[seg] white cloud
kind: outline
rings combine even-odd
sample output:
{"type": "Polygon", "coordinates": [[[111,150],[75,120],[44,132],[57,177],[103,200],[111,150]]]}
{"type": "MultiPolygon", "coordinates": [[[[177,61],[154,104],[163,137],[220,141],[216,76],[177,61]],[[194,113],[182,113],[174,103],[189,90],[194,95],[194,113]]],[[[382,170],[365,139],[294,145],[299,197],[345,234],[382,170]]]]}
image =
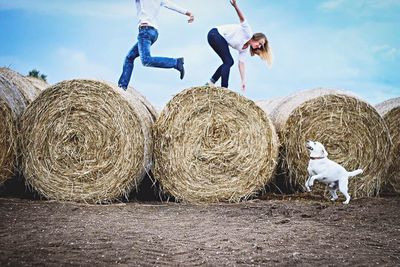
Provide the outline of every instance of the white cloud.
{"type": "Polygon", "coordinates": [[[385,9],[389,8],[391,9],[400,8],[400,1],[396,0],[358,0],[363,3],[363,5],[371,8],[372,9],[385,9]]]}
{"type": "Polygon", "coordinates": [[[134,5],[133,1],[100,1],[92,0],[82,1],[72,0],[68,1],[64,0],[51,1],[45,0],[15,0],[11,1],[7,0],[0,0],[0,10],[8,10],[17,9],[46,14],[55,14],[59,15],[64,14],[70,15],[103,17],[108,18],[134,17],[134,5]]]}
{"type": "Polygon", "coordinates": [[[56,74],[61,74],[64,76],[61,80],[65,79],[82,78],[105,79],[110,76],[111,71],[105,66],[93,60],[88,58],[85,52],[68,48],[63,47],[58,49],[53,53],[54,58],[52,59],[56,62],[55,69],[51,69],[49,72],[49,76],[55,77],[59,76],[56,74]]]}
{"type": "Polygon", "coordinates": [[[372,49],[373,52],[379,56],[381,56],[383,59],[394,60],[399,57],[400,53],[399,49],[392,47],[388,45],[381,45],[379,46],[374,46],[372,49]]]}
{"type": "MultiPolygon", "coordinates": [[[[0,10],[10,10],[14,9],[25,10],[33,12],[48,14],[62,14],[82,16],[89,16],[111,18],[136,18],[136,8],[133,0],[115,0],[111,1],[93,0],[87,0],[83,1],[79,0],[59,0],[55,1],[43,0],[0,0],[0,10]]],[[[197,20],[208,20],[211,18],[221,17],[221,13],[220,11],[225,9],[231,11],[232,15],[235,15],[234,11],[231,7],[228,1],[212,1],[208,0],[206,5],[204,1],[190,0],[192,1],[174,0],[177,4],[193,12],[197,20]],[[198,14],[208,14],[208,17],[199,17],[198,14]],[[212,2],[213,8],[209,7],[212,2]]],[[[161,19],[166,12],[161,12],[161,19]]],[[[168,19],[164,21],[168,24],[168,19]]],[[[164,15],[171,17],[170,15],[164,15]]]]}
{"type": "Polygon", "coordinates": [[[343,0],[329,0],[322,3],[318,6],[319,9],[327,11],[339,10],[349,12],[353,14],[357,14],[365,12],[367,13],[380,11],[381,12],[387,11],[388,12],[396,12],[395,10],[400,8],[400,1],[396,0],[350,0],[345,1],[343,0]]]}
{"type": "Polygon", "coordinates": [[[319,8],[322,9],[327,10],[331,10],[336,9],[341,6],[344,1],[342,0],[329,0],[331,1],[327,1],[320,4],[319,8]]]}
{"type": "Polygon", "coordinates": [[[400,93],[400,88],[392,85],[379,82],[369,81],[349,81],[343,82],[341,87],[350,90],[355,93],[361,96],[365,100],[372,105],[375,105],[379,103],[392,98],[399,97],[400,93]]]}

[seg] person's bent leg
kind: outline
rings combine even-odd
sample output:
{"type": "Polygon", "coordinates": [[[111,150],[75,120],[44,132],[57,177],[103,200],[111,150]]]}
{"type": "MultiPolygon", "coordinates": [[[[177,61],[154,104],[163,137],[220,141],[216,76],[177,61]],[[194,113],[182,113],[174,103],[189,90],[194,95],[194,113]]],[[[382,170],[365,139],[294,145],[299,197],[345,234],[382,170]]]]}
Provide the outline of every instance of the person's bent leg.
{"type": "Polygon", "coordinates": [[[149,67],[164,68],[173,68],[177,69],[178,60],[174,58],[160,57],[152,57],[150,50],[151,45],[157,40],[158,34],[157,30],[152,27],[143,27],[139,29],[138,42],[139,53],[143,66],[149,67]]]}
{"type": "Polygon", "coordinates": [[[132,73],[134,66],[134,60],[139,56],[138,47],[138,43],[136,43],[128,53],[128,54],[125,59],[123,66],[122,74],[121,75],[118,82],[118,86],[126,90],[130,81],[132,73]]]}
{"type": "MultiPolygon", "coordinates": [[[[214,51],[219,55],[219,52],[217,52],[219,49],[218,44],[219,46],[220,41],[218,37],[219,34],[216,28],[212,28],[208,33],[207,38],[209,44],[214,51]]],[[[221,66],[217,68],[217,69],[212,76],[210,80],[211,83],[214,84],[218,81],[221,76],[221,66]]]]}
{"type": "Polygon", "coordinates": [[[222,64],[215,72],[210,79],[210,83],[211,82],[214,84],[218,81],[221,76],[221,72],[222,64]]]}
{"type": "Polygon", "coordinates": [[[234,63],[232,56],[229,53],[229,58],[228,56],[224,59],[224,63],[221,66],[221,86],[227,88],[228,88],[230,70],[234,63]]]}
{"type": "Polygon", "coordinates": [[[222,59],[223,63],[216,71],[210,80],[210,81],[214,83],[222,76],[221,85],[223,87],[228,87],[230,69],[234,62],[229,50],[229,46],[226,40],[221,36],[216,28],[209,31],[208,37],[208,41],[210,45],[217,54],[222,59]]]}

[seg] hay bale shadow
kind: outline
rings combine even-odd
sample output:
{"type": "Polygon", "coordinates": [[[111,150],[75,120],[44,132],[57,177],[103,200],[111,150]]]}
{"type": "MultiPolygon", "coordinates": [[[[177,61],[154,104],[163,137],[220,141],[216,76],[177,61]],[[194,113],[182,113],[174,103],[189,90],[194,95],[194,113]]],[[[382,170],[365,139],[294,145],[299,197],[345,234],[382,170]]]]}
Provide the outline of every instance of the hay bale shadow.
{"type": "Polygon", "coordinates": [[[141,202],[159,202],[170,201],[174,202],[175,200],[176,199],[163,193],[159,182],[155,180],[152,172],[148,172],[145,176],[139,185],[137,190],[132,190],[129,195],[127,201],[128,202],[138,201],[141,202]]]}
{"type": "Polygon", "coordinates": [[[17,198],[31,200],[39,200],[43,199],[41,197],[36,191],[29,187],[25,185],[25,182],[21,174],[16,174],[11,178],[7,180],[1,185],[0,186],[0,197],[3,198],[17,198]]]}

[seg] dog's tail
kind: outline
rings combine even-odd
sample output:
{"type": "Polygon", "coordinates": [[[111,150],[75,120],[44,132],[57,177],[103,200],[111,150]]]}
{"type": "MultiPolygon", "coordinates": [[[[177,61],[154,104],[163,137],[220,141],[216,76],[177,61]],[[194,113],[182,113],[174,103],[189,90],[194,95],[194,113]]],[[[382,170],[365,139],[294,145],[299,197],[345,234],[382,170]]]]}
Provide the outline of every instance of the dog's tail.
{"type": "Polygon", "coordinates": [[[363,170],[361,169],[357,169],[357,170],[349,172],[348,173],[349,177],[352,177],[357,175],[363,173],[363,170]]]}

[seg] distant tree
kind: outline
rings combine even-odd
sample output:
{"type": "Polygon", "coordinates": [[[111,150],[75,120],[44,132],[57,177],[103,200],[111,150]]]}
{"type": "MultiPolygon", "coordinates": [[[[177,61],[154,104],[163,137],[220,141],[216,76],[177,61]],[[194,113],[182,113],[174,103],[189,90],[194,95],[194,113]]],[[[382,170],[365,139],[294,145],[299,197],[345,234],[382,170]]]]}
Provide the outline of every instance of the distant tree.
{"type": "Polygon", "coordinates": [[[39,78],[39,71],[35,69],[31,70],[28,74],[28,76],[36,78],[39,78]]]}
{"type": "Polygon", "coordinates": [[[39,71],[35,69],[34,69],[30,71],[29,71],[28,75],[29,77],[33,77],[39,79],[41,79],[46,82],[47,80],[47,75],[43,74],[40,74],[40,71],[39,71]]]}
{"type": "Polygon", "coordinates": [[[40,80],[41,79],[46,82],[47,80],[47,75],[43,74],[41,74],[40,76],[40,80]]]}

